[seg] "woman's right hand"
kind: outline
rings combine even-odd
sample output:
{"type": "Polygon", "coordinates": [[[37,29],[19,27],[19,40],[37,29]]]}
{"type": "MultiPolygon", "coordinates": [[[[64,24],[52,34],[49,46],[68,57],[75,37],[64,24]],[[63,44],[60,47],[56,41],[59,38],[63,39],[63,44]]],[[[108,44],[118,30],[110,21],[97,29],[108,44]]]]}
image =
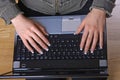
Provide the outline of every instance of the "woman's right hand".
{"type": "Polygon", "coordinates": [[[49,35],[48,34],[42,26],[36,22],[35,22],[32,20],[28,18],[27,18],[21,14],[19,14],[19,15],[12,19],[11,21],[14,26],[16,30],[16,31],[21,38],[24,44],[27,48],[27,49],[33,53],[34,53],[33,47],[34,49],[35,47],[35,51],[36,50],[41,54],[43,54],[42,48],[46,50],[47,52],[48,50],[48,46],[50,46],[50,44],[46,37],[45,36],[45,35],[49,35]],[[42,47],[40,48],[37,44],[38,44],[42,47]]]}

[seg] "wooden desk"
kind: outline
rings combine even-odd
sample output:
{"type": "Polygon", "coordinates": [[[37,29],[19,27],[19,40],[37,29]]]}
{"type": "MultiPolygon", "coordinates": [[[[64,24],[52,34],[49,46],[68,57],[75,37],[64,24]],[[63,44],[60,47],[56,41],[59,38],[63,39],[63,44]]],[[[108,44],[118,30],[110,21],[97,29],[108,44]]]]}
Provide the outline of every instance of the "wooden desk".
{"type": "MultiPolygon", "coordinates": [[[[108,57],[109,73],[109,79],[107,80],[119,80],[120,78],[120,16],[118,16],[120,11],[120,4],[117,4],[117,5],[114,10],[113,13],[113,17],[112,17],[108,19],[107,20],[107,29],[108,33],[107,31],[108,39],[108,57]]],[[[11,71],[12,67],[12,63],[13,51],[13,46],[14,36],[13,38],[14,34],[14,29],[12,25],[8,26],[5,26],[4,22],[2,22],[4,21],[0,19],[0,74],[5,73],[9,71],[11,71]]],[[[19,79],[15,79],[13,80],[18,80],[19,79]]],[[[5,80],[7,79],[3,79],[1,80],[5,80]]],[[[21,79],[19,80],[23,80],[25,79],[21,79]]],[[[12,80],[14,79],[10,79],[12,80]]]]}
{"type": "MultiPolygon", "coordinates": [[[[5,25],[3,21],[3,20],[0,19],[0,74],[1,74],[11,71],[12,69],[13,54],[13,50],[14,44],[13,45],[14,41],[14,29],[12,25],[8,26],[5,25]]],[[[13,80],[17,80],[19,79],[10,79],[13,80]]],[[[21,79],[19,80],[24,80],[25,79],[21,79]]],[[[1,80],[5,80],[7,79],[3,79],[1,80]]]]}

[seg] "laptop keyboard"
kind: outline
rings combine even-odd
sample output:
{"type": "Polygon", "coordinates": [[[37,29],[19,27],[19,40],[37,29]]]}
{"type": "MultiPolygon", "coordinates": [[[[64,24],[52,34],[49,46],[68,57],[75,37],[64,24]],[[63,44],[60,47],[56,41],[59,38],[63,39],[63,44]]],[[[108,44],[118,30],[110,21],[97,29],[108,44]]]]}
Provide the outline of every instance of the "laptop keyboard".
{"type": "Polygon", "coordinates": [[[97,45],[95,50],[94,53],[90,53],[90,52],[89,50],[87,54],[84,54],[84,52],[80,50],[79,43],[80,45],[80,40],[82,36],[83,35],[78,34],[80,35],[66,34],[49,34],[51,35],[47,36],[48,40],[50,41],[51,45],[49,48],[49,51],[47,51],[43,50],[43,54],[42,55],[36,51],[34,52],[36,53],[32,53],[29,51],[27,49],[22,42],[22,41],[18,35],[17,38],[17,44],[15,48],[15,53],[14,57],[15,57],[14,59],[18,61],[23,60],[69,60],[76,59],[74,60],[83,59],[102,59],[106,58],[106,55],[103,53],[105,53],[104,49],[100,49],[98,45],[97,45]]]}

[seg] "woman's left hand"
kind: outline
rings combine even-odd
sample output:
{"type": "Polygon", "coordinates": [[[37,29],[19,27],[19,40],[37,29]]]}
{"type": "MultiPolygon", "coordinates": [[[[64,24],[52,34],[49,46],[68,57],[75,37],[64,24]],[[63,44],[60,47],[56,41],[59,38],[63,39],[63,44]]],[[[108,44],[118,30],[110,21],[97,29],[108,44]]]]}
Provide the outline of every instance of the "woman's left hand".
{"type": "Polygon", "coordinates": [[[84,30],[81,41],[80,46],[81,51],[84,47],[84,53],[87,54],[87,50],[88,52],[89,48],[92,54],[94,50],[98,41],[99,41],[99,45],[101,49],[103,46],[103,34],[105,23],[106,13],[104,11],[97,9],[93,8],[88,14],[82,22],[81,25],[80,25],[75,33],[75,34],[79,34],[82,30],[84,30]]]}

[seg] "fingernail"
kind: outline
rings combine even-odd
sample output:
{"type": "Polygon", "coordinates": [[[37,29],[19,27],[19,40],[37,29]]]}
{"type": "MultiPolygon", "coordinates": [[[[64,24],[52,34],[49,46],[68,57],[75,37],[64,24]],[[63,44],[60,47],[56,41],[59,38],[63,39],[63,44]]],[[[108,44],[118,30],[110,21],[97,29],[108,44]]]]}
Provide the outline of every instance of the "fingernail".
{"type": "Polygon", "coordinates": [[[40,54],[43,54],[42,50],[41,52],[40,50],[40,54]]]}
{"type": "Polygon", "coordinates": [[[47,36],[50,36],[48,35],[50,34],[46,33],[47,36]]]}
{"type": "Polygon", "coordinates": [[[47,48],[44,50],[48,51],[50,49],[47,48]]]}
{"type": "Polygon", "coordinates": [[[85,56],[87,53],[88,52],[84,52],[85,56]]]}
{"type": "Polygon", "coordinates": [[[84,49],[80,48],[81,51],[84,49]]]}
{"type": "Polygon", "coordinates": [[[93,53],[93,51],[90,52],[93,53]]]}
{"type": "Polygon", "coordinates": [[[76,35],[76,33],[73,34],[76,35]]]}
{"type": "Polygon", "coordinates": [[[101,46],[100,49],[103,49],[101,46]]]}
{"type": "Polygon", "coordinates": [[[52,45],[48,43],[47,45],[50,46],[52,45]]]}
{"type": "Polygon", "coordinates": [[[31,51],[31,53],[34,53],[34,51],[31,51]]]}

